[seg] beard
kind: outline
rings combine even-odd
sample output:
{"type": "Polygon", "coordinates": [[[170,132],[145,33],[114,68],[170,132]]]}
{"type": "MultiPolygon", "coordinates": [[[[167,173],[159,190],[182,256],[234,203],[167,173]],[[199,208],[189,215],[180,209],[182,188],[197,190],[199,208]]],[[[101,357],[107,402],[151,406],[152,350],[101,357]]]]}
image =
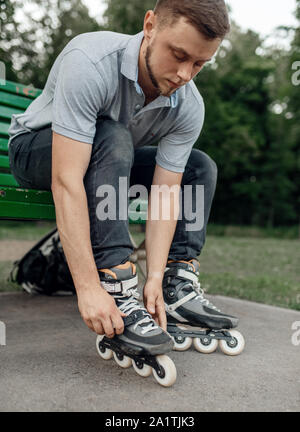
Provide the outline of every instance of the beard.
{"type": "Polygon", "coordinates": [[[153,46],[148,46],[146,52],[145,58],[145,62],[148,74],[152,84],[154,86],[156,93],[157,97],[161,95],[166,96],[170,96],[172,92],[173,91],[163,92],[154,74],[151,64],[151,58],[153,50],[153,46]]]}

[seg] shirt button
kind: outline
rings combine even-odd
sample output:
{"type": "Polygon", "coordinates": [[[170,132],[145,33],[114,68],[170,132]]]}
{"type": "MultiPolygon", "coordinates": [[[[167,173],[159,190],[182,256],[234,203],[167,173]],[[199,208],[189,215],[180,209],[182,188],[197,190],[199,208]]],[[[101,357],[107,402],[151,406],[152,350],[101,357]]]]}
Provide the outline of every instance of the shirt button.
{"type": "Polygon", "coordinates": [[[137,111],[141,109],[141,104],[140,106],[139,104],[135,106],[135,110],[137,111]]]}

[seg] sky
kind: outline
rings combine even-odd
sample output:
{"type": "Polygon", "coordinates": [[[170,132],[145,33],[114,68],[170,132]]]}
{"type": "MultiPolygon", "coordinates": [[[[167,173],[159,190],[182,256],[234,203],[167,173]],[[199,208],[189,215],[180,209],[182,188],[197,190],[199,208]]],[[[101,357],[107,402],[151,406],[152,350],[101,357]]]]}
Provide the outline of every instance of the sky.
{"type": "MultiPolygon", "coordinates": [[[[244,29],[251,28],[263,36],[270,35],[277,26],[284,25],[296,25],[296,20],[293,14],[296,8],[296,0],[226,0],[232,9],[232,18],[244,29]]],[[[101,21],[102,14],[106,7],[103,0],[81,0],[90,8],[90,14],[98,20],[101,21]]]]}

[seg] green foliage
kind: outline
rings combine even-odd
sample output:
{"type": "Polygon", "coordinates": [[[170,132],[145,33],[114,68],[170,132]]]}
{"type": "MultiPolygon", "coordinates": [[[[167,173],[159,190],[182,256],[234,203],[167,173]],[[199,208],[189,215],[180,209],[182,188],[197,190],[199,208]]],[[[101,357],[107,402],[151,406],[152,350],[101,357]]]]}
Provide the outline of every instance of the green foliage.
{"type": "MultiPolygon", "coordinates": [[[[7,66],[7,79],[21,82],[25,84],[31,84],[39,88],[43,88],[45,84],[51,68],[56,58],[69,41],[79,34],[92,31],[97,31],[101,29],[98,23],[92,18],[89,15],[87,7],[79,0],[28,0],[25,5],[17,0],[12,2],[4,1],[11,23],[11,31],[5,32],[5,37],[6,41],[0,39],[0,53],[7,66]],[[22,11],[22,22],[17,22],[15,15],[16,11],[22,11]],[[11,67],[11,59],[14,58],[13,67],[11,67]],[[6,51],[6,55],[2,55],[2,50],[6,51]],[[38,12],[38,17],[32,11],[38,12]]],[[[5,25],[7,28],[7,23],[5,19],[5,25]]]]}
{"type": "Polygon", "coordinates": [[[109,30],[127,34],[131,34],[133,35],[139,32],[143,29],[143,22],[145,14],[147,10],[153,10],[156,4],[156,0],[146,0],[142,1],[138,0],[123,1],[117,0],[105,0],[107,7],[104,16],[106,20],[106,26],[109,30]]]}
{"type": "Polygon", "coordinates": [[[17,25],[14,19],[16,9],[21,7],[22,3],[21,1],[12,2],[9,0],[0,0],[0,60],[5,64],[6,68],[6,79],[15,80],[17,79],[17,75],[13,68],[13,62],[14,44],[17,43],[16,32],[17,34],[17,25]]]}

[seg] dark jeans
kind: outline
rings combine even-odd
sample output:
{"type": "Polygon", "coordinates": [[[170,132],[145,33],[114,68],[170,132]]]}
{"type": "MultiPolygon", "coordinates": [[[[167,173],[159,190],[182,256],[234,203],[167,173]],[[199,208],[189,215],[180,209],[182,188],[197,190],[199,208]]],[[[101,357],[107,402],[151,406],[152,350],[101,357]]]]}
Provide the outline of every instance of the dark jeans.
{"type": "MultiPolygon", "coordinates": [[[[156,163],[155,159],[157,148],[149,146],[134,149],[131,133],[122,124],[109,119],[98,119],[90,163],[84,179],[88,202],[90,222],[90,235],[95,261],[98,268],[109,268],[126,262],[134,250],[129,235],[128,220],[99,220],[96,213],[97,206],[105,197],[97,197],[97,189],[102,185],[113,185],[119,197],[119,177],[127,177],[129,186],[139,184],[145,186],[150,193],[156,163]]],[[[186,205],[184,199],[184,185],[191,185],[204,185],[204,226],[195,232],[186,230],[186,225],[194,222],[185,218],[185,212],[182,206],[182,219],[178,220],[176,230],[169,253],[169,259],[179,260],[197,258],[200,254],[205,242],[206,230],[207,225],[216,185],[217,175],[216,165],[209,156],[199,150],[193,149],[184,172],[182,183],[182,205],[186,205]]],[[[39,130],[17,136],[11,143],[9,149],[9,154],[11,170],[21,187],[42,190],[51,190],[52,131],[51,126],[39,130]]],[[[191,195],[194,207],[197,188],[193,186],[191,195]]],[[[117,216],[119,207],[117,198],[117,216]]]]}

